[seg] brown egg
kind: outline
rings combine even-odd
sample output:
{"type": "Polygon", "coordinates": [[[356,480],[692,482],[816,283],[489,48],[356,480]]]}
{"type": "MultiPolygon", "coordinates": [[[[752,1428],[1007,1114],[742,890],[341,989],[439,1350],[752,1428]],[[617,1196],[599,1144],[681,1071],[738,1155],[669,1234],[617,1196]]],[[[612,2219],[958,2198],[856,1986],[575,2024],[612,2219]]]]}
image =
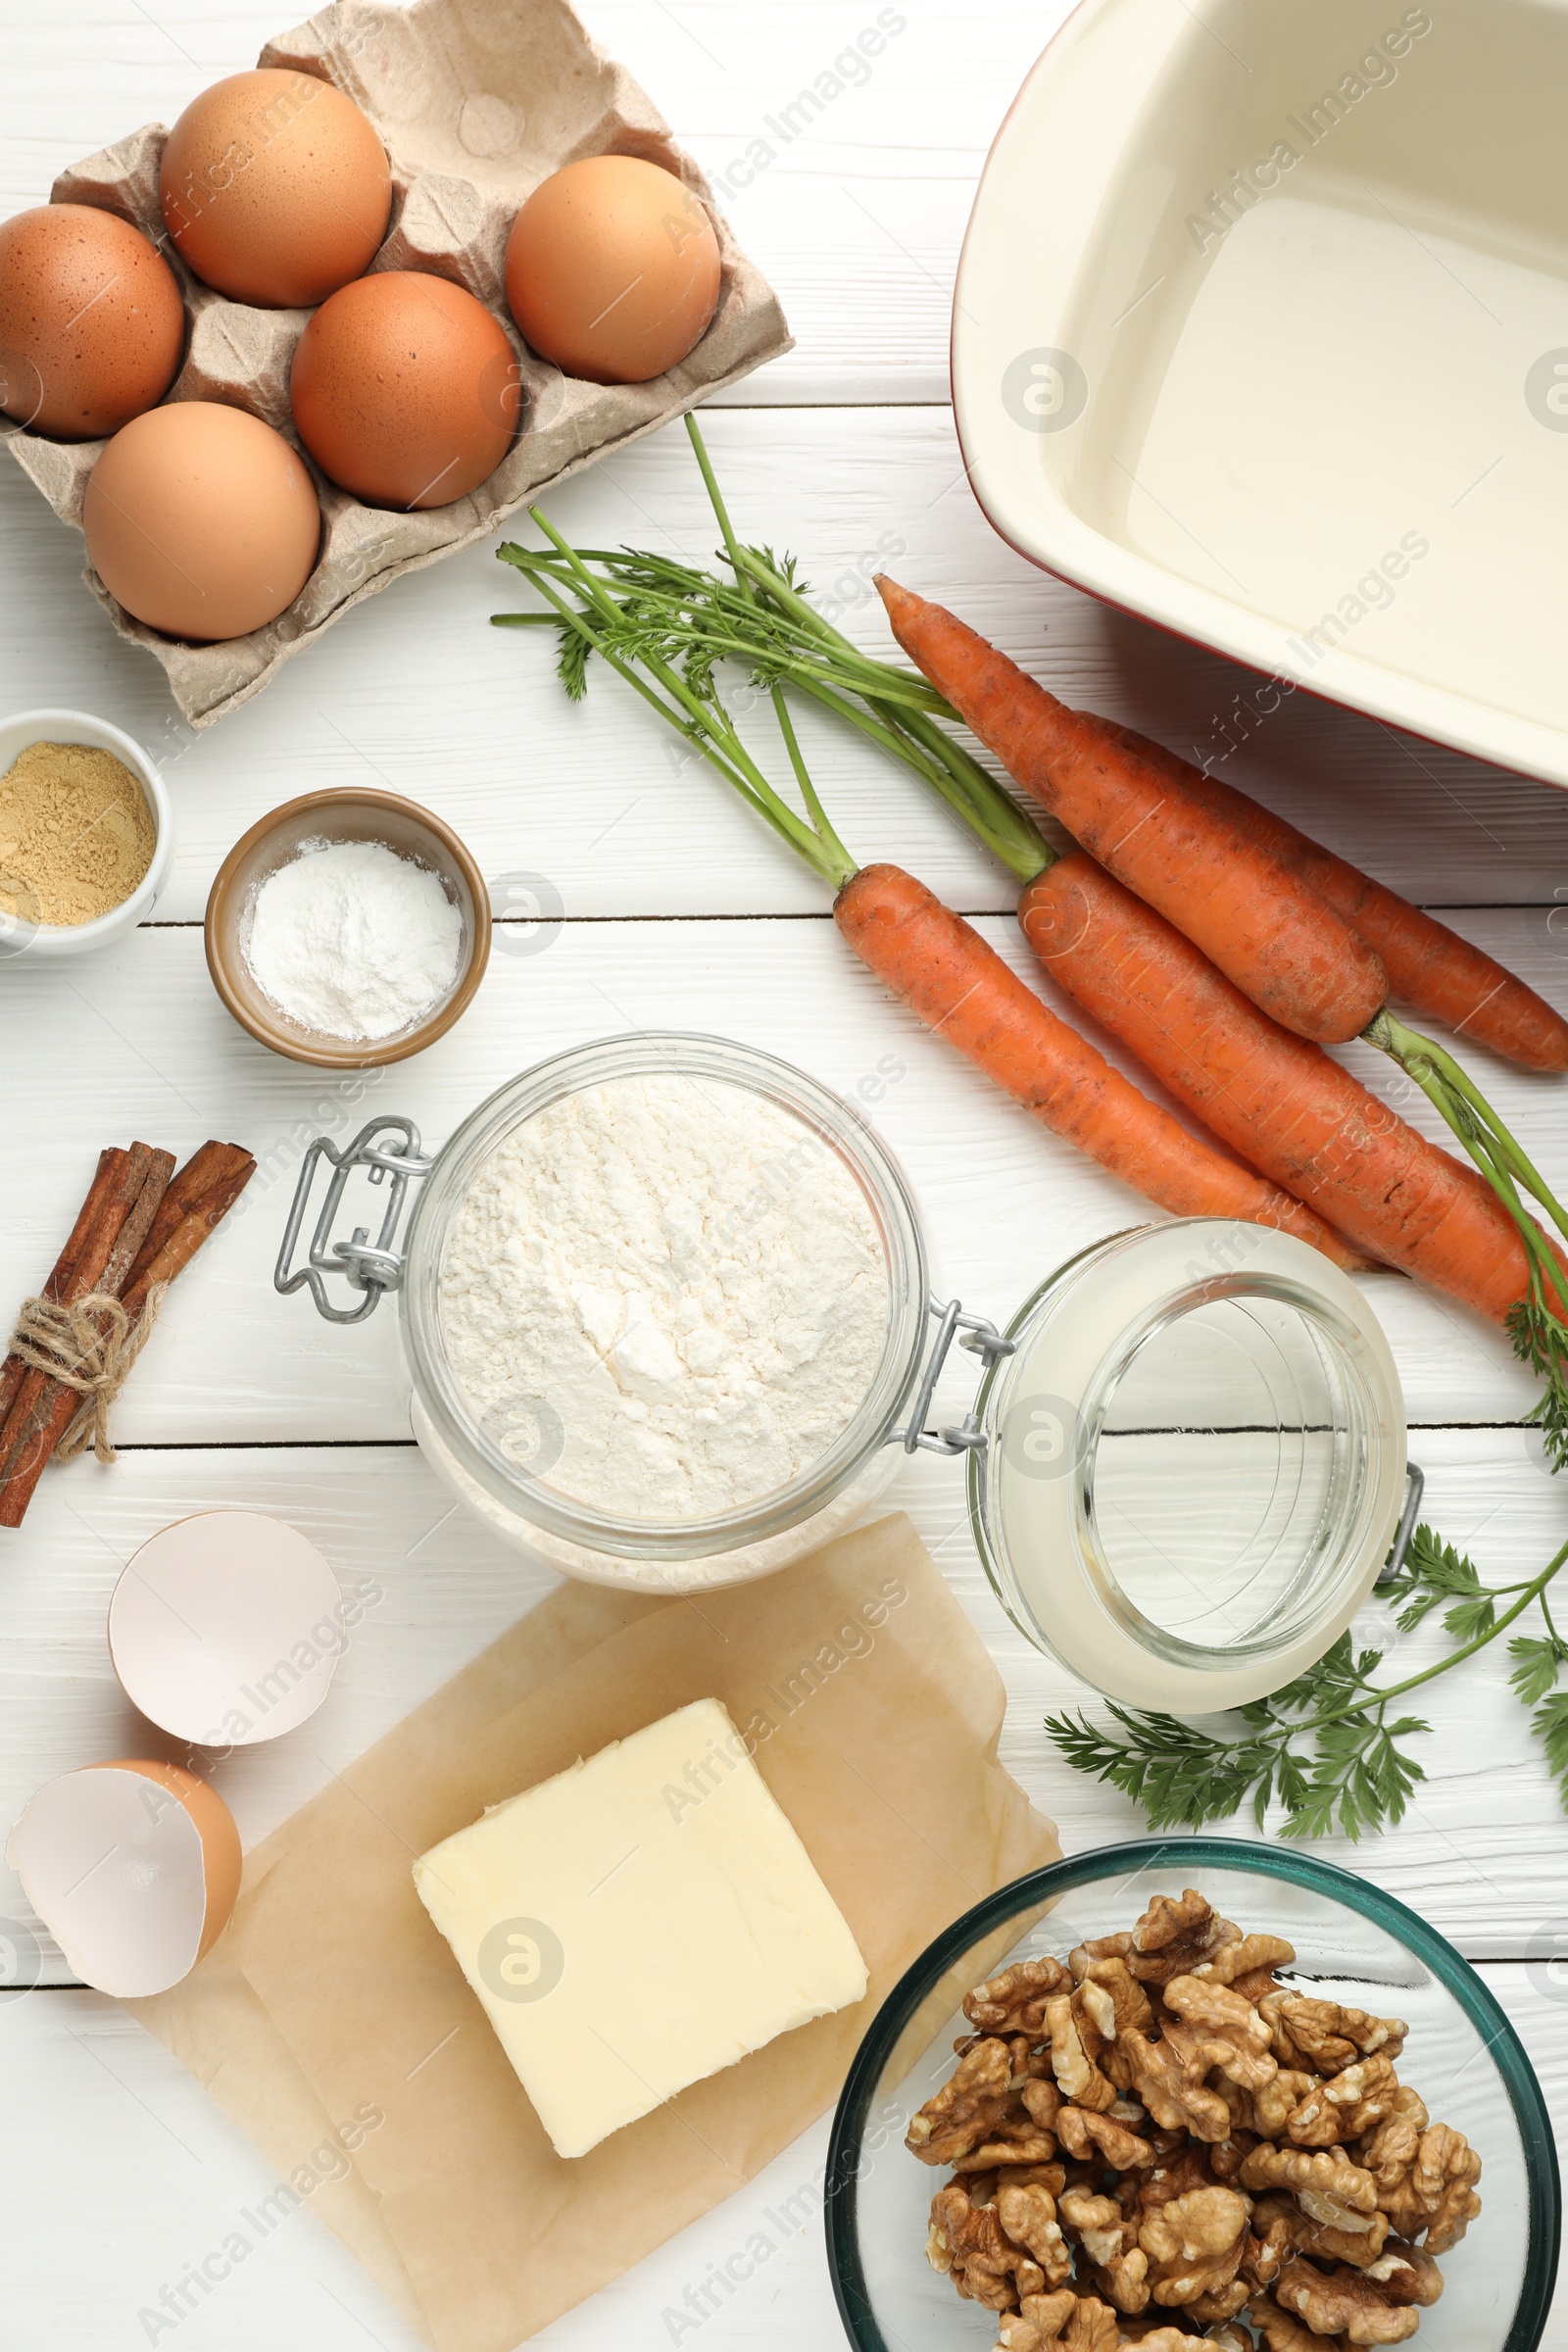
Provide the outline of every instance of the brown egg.
{"type": "Polygon", "coordinates": [[[236,301],[264,307],[312,306],[367,269],[386,233],[392,194],[387,159],[378,135],[358,105],[323,80],[303,73],[265,69],[235,74],[213,85],[184,111],[169,135],[161,167],[161,200],[166,223],[180,255],[200,279],[236,301]]]}
{"type": "Polygon", "coordinates": [[[309,321],[296,348],[289,381],[295,424],[307,449],[330,479],[371,505],[420,509],[447,505],[476,487],[494,470],[512,443],[521,400],[515,357],[500,322],[466,290],[429,272],[386,271],[365,276],[331,296],[309,321]]]}
{"type": "Polygon", "coordinates": [[[637,157],[600,156],[573,162],[545,180],[528,199],[513,226],[505,259],[506,291],[514,319],[530,346],[571,375],[605,383],[645,381],[679,364],[704,334],[716,307],[720,278],[719,246],[711,223],[697,196],[671,173],[637,157]]]}
{"type": "Polygon", "coordinates": [[[315,566],[321,523],[311,475],[294,449],[270,426],[240,410],[215,403],[177,402],[145,413],[111,439],[88,477],[83,516],[89,559],[107,588],[133,616],[170,636],[199,641],[230,638],[262,627],[292,604],[315,566]]]}
{"type": "Polygon", "coordinates": [[[0,411],[46,435],[79,440],[107,434],[163,398],[178,369],[184,339],[184,313],[175,275],[151,242],[130,223],[97,207],[64,204],[36,207],[0,223],[0,411]]]}

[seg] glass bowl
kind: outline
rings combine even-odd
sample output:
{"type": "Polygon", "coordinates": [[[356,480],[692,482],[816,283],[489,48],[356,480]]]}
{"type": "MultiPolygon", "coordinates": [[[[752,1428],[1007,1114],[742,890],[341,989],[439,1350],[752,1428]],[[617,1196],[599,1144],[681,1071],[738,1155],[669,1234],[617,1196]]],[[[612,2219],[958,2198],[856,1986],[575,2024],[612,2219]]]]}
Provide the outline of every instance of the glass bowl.
{"type": "Polygon", "coordinates": [[[1537,2077],[1502,2008],[1464,1959],[1407,1907],[1349,1873],[1288,1848],[1221,1838],[1174,1838],[1102,1848],[1031,1874],[976,1905],[936,1940],[894,1988],[865,2035],[840,2100],[829,2151],[826,2224],[829,2263],[841,2315],[856,2352],[992,2352],[997,2321],[926,2265],[924,2246],[931,2196],[948,2175],[913,2158],[902,2145],[908,2119],[952,2074],[955,2037],[968,2030],[959,2003],[970,1986],[1024,1957],[1065,1956],[1079,1941],[1132,1926],[1154,1894],[1195,1886],[1243,1931],[1279,1933],[1296,1945],[1297,1963],[1279,1975],[1324,1997],[1405,2019],[1411,2030],[1398,2074],[1421,2093],[1434,2118],[1464,2132],[1483,2158],[1483,2213],[1462,2242],[1443,2257],[1444,2297],[1421,2315],[1415,2352],[1537,2352],[1551,2302],[1560,2243],[1560,2190],[1552,2129],[1537,2077]]]}

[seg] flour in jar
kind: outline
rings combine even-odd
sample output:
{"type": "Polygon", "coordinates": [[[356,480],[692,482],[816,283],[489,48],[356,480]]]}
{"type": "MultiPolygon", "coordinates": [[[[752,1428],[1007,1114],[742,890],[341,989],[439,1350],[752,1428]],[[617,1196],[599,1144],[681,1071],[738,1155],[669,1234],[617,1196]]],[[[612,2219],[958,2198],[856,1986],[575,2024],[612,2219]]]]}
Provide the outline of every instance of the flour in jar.
{"type": "Polygon", "coordinates": [[[514,1457],[563,1495],[620,1519],[704,1520],[752,1503],[793,1482],[835,1444],[865,1399],[883,1355],[889,1304],[888,1263],[869,1205],[847,1165],[805,1123],[744,1087],[662,1071],[606,1081],[553,1102],[512,1131],[480,1168],[456,1214],[442,1264],[441,1318],[447,1357],[477,1417],[507,1451],[512,1425],[552,1458],[514,1457]]]}

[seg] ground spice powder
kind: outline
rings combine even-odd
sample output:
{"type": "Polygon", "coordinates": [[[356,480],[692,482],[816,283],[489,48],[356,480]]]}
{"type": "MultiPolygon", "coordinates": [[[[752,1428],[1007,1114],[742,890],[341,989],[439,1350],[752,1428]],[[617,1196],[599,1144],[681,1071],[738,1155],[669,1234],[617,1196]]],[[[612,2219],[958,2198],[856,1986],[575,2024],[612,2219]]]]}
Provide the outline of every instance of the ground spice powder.
{"type": "Polygon", "coordinates": [[[111,911],[134,891],[148,870],[156,845],[156,824],[138,779],[115,755],[96,747],[39,741],[26,748],[0,779],[0,911],[47,927],[82,925],[111,911]]]}

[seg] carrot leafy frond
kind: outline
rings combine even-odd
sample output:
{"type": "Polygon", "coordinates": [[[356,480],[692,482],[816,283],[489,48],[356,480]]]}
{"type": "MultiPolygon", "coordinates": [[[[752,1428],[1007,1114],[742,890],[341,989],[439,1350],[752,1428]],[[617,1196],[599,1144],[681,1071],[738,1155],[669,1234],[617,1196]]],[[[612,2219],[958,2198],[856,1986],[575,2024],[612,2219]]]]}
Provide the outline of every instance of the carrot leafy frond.
{"type": "Polygon", "coordinates": [[[1568,1811],[1568,1690],[1554,1691],[1568,1653],[1551,1618],[1546,1590],[1568,1558],[1566,1544],[1541,1576],[1499,1589],[1483,1585],[1474,1564],[1424,1525],[1416,1530],[1400,1571],[1380,1592],[1401,1608],[1397,1623],[1407,1631],[1445,1602],[1444,1629],[1460,1645],[1435,1665],[1389,1686],[1375,1680],[1386,1653],[1371,1647],[1357,1652],[1348,1632],[1317,1664],[1272,1696],[1237,1710],[1237,1731],[1206,1730],[1168,1714],[1108,1707],[1118,1731],[1098,1727],[1082,1715],[1048,1718],[1046,1730],[1072,1768],[1116,1787],[1142,1806],[1152,1829],[1170,1829],[1231,1819],[1249,1802],[1259,1830],[1273,1801],[1283,1805],[1282,1836],[1312,1840],[1338,1829],[1351,1839],[1397,1824],[1425,1771],[1400,1743],[1431,1729],[1422,1717],[1394,1713],[1395,1702],[1469,1659],[1538,1605],[1544,1635],[1517,1638],[1510,1645],[1513,1686],[1522,1702],[1535,1708],[1532,1723],[1568,1811]]]}

